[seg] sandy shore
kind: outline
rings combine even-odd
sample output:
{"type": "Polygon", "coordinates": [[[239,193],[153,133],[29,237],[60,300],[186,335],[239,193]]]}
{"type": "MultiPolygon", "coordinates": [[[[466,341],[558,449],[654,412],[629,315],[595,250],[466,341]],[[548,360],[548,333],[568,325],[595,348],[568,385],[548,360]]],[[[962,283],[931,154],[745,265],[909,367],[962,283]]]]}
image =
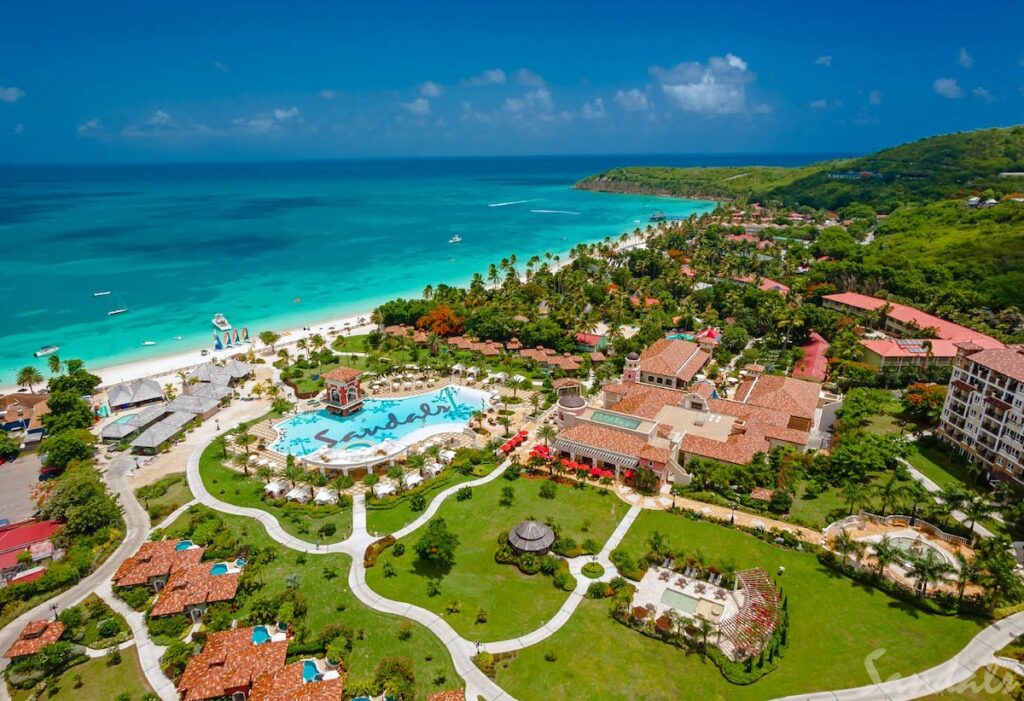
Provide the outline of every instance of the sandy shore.
{"type": "MultiPolygon", "coordinates": [[[[213,359],[229,358],[240,353],[248,353],[250,346],[259,354],[267,348],[254,336],[251,346],[246,345],[219,351],[207,349],[207,355],[202,355],[202,349],[198,348],[180,353],[108,366],[89,370],[101,377],[103,387],[143,377],[150,377],[160,380],[162,384],[176,379],[176,372],[187,370],[213,359]]],[[[368,333],[375,327],[370,321],[372,309],[346,317],[336,318],[281,332],[281,338],[275,345],[275,349],[287,348],[292,349],[297,341],[318,333],[328,339],[338,335],[355,335],[368,333]]],[[[626,242],[616,242],[618,248],[626,250],[646,245],[644,235],[634,236],[630,235],[626,242]]],[[[20,388],[14,386],[0,387],[0,395],[17,392],[20,388]]],[[[559,264],[559,268],[571,263],[565,252],[559,264]]]]}

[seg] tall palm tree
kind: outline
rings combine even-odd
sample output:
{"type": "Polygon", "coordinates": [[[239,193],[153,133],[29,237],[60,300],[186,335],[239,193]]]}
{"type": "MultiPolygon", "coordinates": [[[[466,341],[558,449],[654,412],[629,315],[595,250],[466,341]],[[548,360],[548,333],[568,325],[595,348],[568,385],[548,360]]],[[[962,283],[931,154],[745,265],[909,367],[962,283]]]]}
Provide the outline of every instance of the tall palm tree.
{"type": "Polygon", "coordinates": [[[941,489],[936,496],[940,499],[950,512],[960,510],[968,499],[968,495],[961,488],[954,486],[949,486],[941,489]]]}
{"type": "Polygon", "coordinates": [[[245,476],[249,476],[249,455],[246,453],[236,453],[232,458],[232,460],[237,466],[241,468],[245,476]]]}
{"type": "Polygon", "coordinates": [[[257,466],[255,473],[258,478],[264,481],[265,484],[270,484],[268,483],[274,479],[274,471],[272,467],[266,464],[257,466]]]}
{"type": "Polygon", "coordinates": [[[892,543],[888,535],[884,535],[880,541],[873,545],[874,555],[877,567],[876,574],[881,577],[886,566],[898,561],[903,557],[903,552],[892,543]]]}
{"type": "Polygon", "coordinates": [[[669,543],[667,537],[659,531],[651,531],[646,539],[645,544],[649,547],[650,551],[659,556],[668,551],[669,547],[669,543]]]}
{"type": "Polygon", "coordinates": [[[894,474],[885,482],[874,488],[874,494],[880,498],[881,506],[881,516],[885,517],[889,508],[894,502],[899,495],[902,487],[898,480],[896,475],[894,474]]]}
{"type": "Polygon", "coordinates": [[[504,429],[504,435],[506,438],[509,434],[509,429],[513,420],[508,416],[498,416],[497,421],[504,429]]]}
{"type": "Polygon", "coordinates": [[[842,557],[842,565],[845,566],[849,556],[860,553],[864,547],[862,543],[853,539],[845,530],[833,540],[833,547],[842,557]]]}
{"type": "Polygon", "coordinates": [[[983,495],[974,495],[968,497],[961,505],[960,509],[970,521],[970,536],[973,543],[975,537],[975,526],[977,521],[988,517],[996,511],[996,507],[983,495]]]}
{"type": "Polygon", "coordinates": [[[302,482],[305,478],[307,472],[293,462],[286,465],[282,474],[283,477],[288,481],[290,486],[294,487],[297,482],[302,482]]]}
{"type": "Polygon", "coordinates": [[[32,366],[23,366],[18,372],[16,378],[16,384],[20,387],[27,387],[30,392],[34,393],[34,385],[43,382],[44,378],[38,369],[32,366]]]}
{"type": "Polygon", "coordinates": [[[48,357],[48,368],[52,374],[60,374],[62,369],[62,363],[58,355],[54,354],[48,357]]]}
{"type": "Polygon", "coordinates": [[[967,584],[977,583],[983,574],[983,569],[977,559],[969,559],[960,552],[955,555],[957,563],[955,574],[957,583],[957,597],[958,604],[962,602],[967,584]]]}
{"type": "Polygon", "coordinates": [[[952,567],[943,560],[927,558],[914,558],[911,563],[908,575],[917,582],[919,595],[923,598],[927,595],[928,585],[939,582],[948,573],[952,571],[952,567]]]}
{"type": "Polygon", "coordinates": [[[854,513],[855,507],[862,504],[868,496],[868,488],[861,482],[850,480],[843,485],[841,493],[844,499],[849,505],[849,514],[854,513]]]}
{"type": "Polygon", "coordinates": [[[300,339],[296,342],[296,349],[301,352],[302,356],[308,357],[306,352],[309,347],[308,341],[304,338],[300,339]]]}
{"type": "Polygon", "coordinates": [[[544,441],[545,446],[547,446],[557,437],[557,431],[551,424],[545,424],[537,430],[537,437],[540,438],[544,441]]]}
{"type": "Polygon", "coordinates": [[[250,454],[249,448],[257,442],[257,438],[243,428],[236,433],[235,444],[243,448],[246,456],[250,454]]]}

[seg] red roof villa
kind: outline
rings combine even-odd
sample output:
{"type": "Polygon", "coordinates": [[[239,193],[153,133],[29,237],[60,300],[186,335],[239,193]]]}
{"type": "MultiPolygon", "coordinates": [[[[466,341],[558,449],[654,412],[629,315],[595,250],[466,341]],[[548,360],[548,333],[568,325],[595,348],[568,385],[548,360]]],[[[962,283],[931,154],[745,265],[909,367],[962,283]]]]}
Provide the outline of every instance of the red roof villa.
{"type": "Polygon", "coordinates": [[[0,527],[0,574],[6,579],[10,579],[27,566],[35,566],[39,563],[52,558],[55,550],[51,540],[61,526],[60,522],[48,520],[44,521],[28,520],[23,522],[0,527]],[[25,565],[19,562],[19,558],[24,551],[31,555],[31,565],[25,565]]]}
{"type": "Polygon", "coordinates": [[[248,697],[257,679],[284,668],[287,655],[288,641],[270,641],[259,643],[254,640],[254,626],[210,633],[201,652],[189,661],[178,686],[183,701],[202,701],[227,697],[244,699],[248,697]]]}
{"type": "Polygon", "coordinates": [[[57,642],[65,630],[65,624],[59,621],[35,620],[26,624],[11,647],[4,653],[4,657],[10,659],[16,659],[34,655],[47,646],[57,642]]]}

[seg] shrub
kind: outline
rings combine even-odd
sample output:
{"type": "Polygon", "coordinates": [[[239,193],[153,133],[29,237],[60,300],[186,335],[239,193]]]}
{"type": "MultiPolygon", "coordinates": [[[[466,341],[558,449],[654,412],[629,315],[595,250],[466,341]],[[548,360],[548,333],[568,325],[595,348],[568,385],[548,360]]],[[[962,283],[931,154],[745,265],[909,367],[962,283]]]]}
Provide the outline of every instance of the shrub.
{"type": "Polygon", "coordinates": [[[486,609],[480,608],[477,613],[475,621],[478,624],[482,624],[487,622],[488,618],[488,613],[486,609]]]}
{"type": "Polygon", "coordinates": [[[589,584],[586,594],[586,597],[592,599],[601,599],[610,597],[614,594],[614,590],[609,583],[596,581],[589,584]]]}
{"type": "Polygon", "coordinates": [[[422,493],[414,493],[410,499],[410,507],[413,512],[422,512],[426,507],[426,499],[422,493]]]}
{"type": "Polygon", "coordinates": [[[540,497],[546,499],[554,499],[557,493],[557,486],[552,482],[546,481],[541,484],[539,494],[540,497]]]}
{"type": "Polygon", "coordinates": [[[180,638],[185,632],[189,626],[189,621],[184,615],[178,614],[178,615],[154,618],[150,618],[148,622],[148,627],[152,636],[163,636],[173,638],[180,638]]]}
{"type": "Polygon", "coordinates": [[[120,626],[116,620],[112,618],[109,618],[104,620],[98,625],[97,630],[101,638],[109,638],[117,635],[120,630],[120,626]]]}
{"type": "Polygon", "coordinates": [[[593,579],[600,577],[604,574],[604,570],[603,566],[596,562],[589,562],[584,564],[581,571],[584,576],[593,579]]]}
{"type": "Polygon", "coordinates": [[[513,463],[508,466],[502,476],[507,480],[513,481],[518,479],[520,476],[522,468],[519,464],[513,463]]]}
{"type": "Polygon", "coordinates": [[[576,585],[576,581],[569,571],[563,569],[556,573],[553,578],[553,584],[558,588],[564,591],[573,591],[576,585]]]}
{"type": "Polygon", "coordinates": [[[406,548],[404,543],[396,543],[393,548],[393,556],[400,557],[404,555],[406,548]]]}
{"type": "Polygon", "coordinates": [[[557,655],[554,651],[550,650],[544,653],[544,659],[549,662],[557,662],[557,655]]]}
{"type": "Polygon", "coordinates": [[[547,576],[551,576],[555,574],[560,567],[562,561],[555,557],[550,555],[546,555],[541,558],[540,567],[541,573],[547,576]]]}
{"type": "Polygon", "coordinates": [[[472,489],[467,486],[463,486],[458,489],[455,495],[458,502],[465,501],[472,498],[472,489]]]}
{"type": "Polygon", "coordinates": [[[375,565],[381,553],[389,547],[395,544],[396,539],[392,535],[388,535],[370,544],[367,548],[364,554],[364,567],[369,568],[375,565]]]}
{"type": "Polygon", "coordinates": [[[332,536],[337,532],[337,527],[335,523],[331,522],[327,522],[320,526],[317,531],[317,535],[323,538],[327,538],[332,536]]]}
{"type": "Polygon", "coordinates": [[[427,580],[427,596],[432,597],[437,596],[441,594],[440,579],[432,578],[427,580]]]}
{"type": "Polygon", "coordinates": [[[583,553],[574,539],[567,537],[562,537],[557,539],[552,545],[552,551],[563,557],[570,558],[578,556],[583,553]]]}
{"type": "Polygon", "coordinates": [[[533,553],[525,553],[519,557],[518,564],[519,569],[525,574],[529,575],[536,574],[540,569],[540,560],[533,553]]]}

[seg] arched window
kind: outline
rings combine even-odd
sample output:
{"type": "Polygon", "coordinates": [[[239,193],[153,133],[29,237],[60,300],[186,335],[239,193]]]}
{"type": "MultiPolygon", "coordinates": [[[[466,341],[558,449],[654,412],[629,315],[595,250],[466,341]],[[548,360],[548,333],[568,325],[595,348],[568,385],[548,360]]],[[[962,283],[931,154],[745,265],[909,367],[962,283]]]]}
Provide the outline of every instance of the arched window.
{"type": "Polygon", "coordinates": [[[341,404],[340,394],[337,388],[332,386],[329,392],[329,399],[332,403],[341,404]]]}
{"type": "Polygon", "coordinates": [[[347,392],[347,403],[354,401],[358,398],[358,388],[355,386],[349,386],[347,392]]]}

